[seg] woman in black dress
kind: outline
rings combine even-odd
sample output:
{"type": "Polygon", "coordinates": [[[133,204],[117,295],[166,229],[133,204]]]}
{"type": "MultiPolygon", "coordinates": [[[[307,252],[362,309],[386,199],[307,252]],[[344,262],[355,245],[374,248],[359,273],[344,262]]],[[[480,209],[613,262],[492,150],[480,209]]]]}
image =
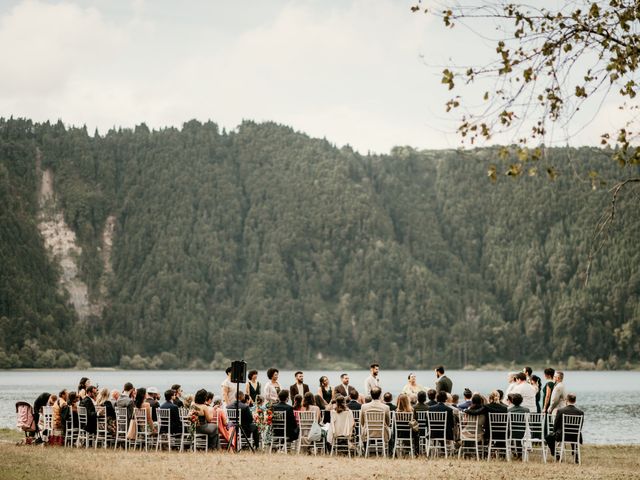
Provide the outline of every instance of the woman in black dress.
{"type": "Polygon", "coordinates": [[[246,388],[245,395],[246,393],[246,398],[251,399],[247,402],[250,406],[256,402],[256,397],[261,394],[261,383],[257,380],[258,374],[258,370],[251,370],[248,374],[248,381],[246,384],[246,388]]]}

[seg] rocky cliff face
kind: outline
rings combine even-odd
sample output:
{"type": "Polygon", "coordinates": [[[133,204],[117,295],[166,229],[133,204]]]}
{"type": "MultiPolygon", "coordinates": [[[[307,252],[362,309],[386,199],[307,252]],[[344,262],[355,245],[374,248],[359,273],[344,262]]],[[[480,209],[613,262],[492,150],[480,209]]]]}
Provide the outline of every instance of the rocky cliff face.
{"type": "MultiPolygon", "coordinates": [[[[40,178],[38,228],[44,240],[45,246],[52,260],[60,266],[61,271],[60,280],[60,288],[68,293],[70,302],[73,306],[81,320],[85,320],[92,316],[100,316],[104,305],[103,301],[91,302],[89,298],[87,285],[81,278],[78,263],[82,250],[77,241],[75,232],[66,224],[62,210],[57,201],[54,189],[54,176],[51,169],[41,170],[40,155],[37,156],[37,171],[40,178]]],[[[115,221],[115,217],[110,216],[107,220],[103,236],[102,258],[103,257],[105,277],[112,273],[111,262],[111,250],[115,221]]],[[[105,282],[102,280],[100,288],[101,299],[105,297],[106,291],[105,282]]]]}

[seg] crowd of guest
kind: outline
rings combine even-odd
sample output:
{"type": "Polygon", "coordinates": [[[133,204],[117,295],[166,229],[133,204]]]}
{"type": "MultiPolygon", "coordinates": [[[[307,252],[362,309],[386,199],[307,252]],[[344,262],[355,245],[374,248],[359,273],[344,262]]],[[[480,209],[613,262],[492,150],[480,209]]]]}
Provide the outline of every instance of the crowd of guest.
{"type": "Polygon", "coordinates": [[[461,398],[453,392],[453,383],[441,365],[435,369],[435,382],[433,388],[419,385],[415,374],[408,374],[407,383],[394,401],[392,393],[382,389],[378,364],[373,364],[361,391],[351,384],[349,374],[343,373],[337,386],[331,386],[327,376],[320,377],[315,393],[305,381],[303,371],[295,372],[292,384],[286,389],[280,384],[279,369],[271,368],[266,371],[267,380],[264,385],[258,379],[259,373],[256,369],[248,372],[246,383],[239,385],[231,381],[231,368],[228,368],[218,396],[203,387],[190,395],[185,394],[180,384],[174,384],[161,395],[156,387],[136,387],[128,381],[121,390],[98,389],[89,378],[83,377],[74,391],[62,390],[57,394],[42,393],[33,404],[34,416],[37,424],[44,406],[53,406],[52,431],[47,433],[49,443],[61,445],[68,416],[72,414],[77,425],[78,405],[86,407],[87,421],[83,428],[92,435],[96,433],[98,415],[106,415],[108,432],[116,434],[116,408],[126,408],[128,422],[134,417],[134,408],[144,410],[147,431],[152,435],[159,434],[157,408],[166,409],[170,412],[170,431],[174,434],[183,432],[183,419],[180,408],[188,409],[189,415],[197,419],[195,431],[206,436],[209,448],[214,449],[222,444],[235,446],[235,423],[230,421],[227,413],[231,410],[239,412],[243,433],[257,447],[264,443],[264,423],[260,411],[285,412],[288,440],[304,439],[308,432],[302,431],[296,412],[314,412],[315,423],[321,425],[324,441],[352,436],[357,431],[365,433],[367,411],[384,413],[384,442],[392,442],[392,412],[411,412],[430,411],[446,413],[446,438],[458,445],[468,440],[489,441],[490,426],[488,417],[492,413],[541,413],[556,414],[555,430],[546,440],[553,455],[562,423],[557,421],[563,414],[584,415],[575,405],[576,396],[565,391],[563,373],[550,368],[544,369],[545,384],[528,366],[520,372],[509,373],[506,390],[496,389],[485,395],[464,387],[461,398]],[[462,412],[478,418],[477,428],[469,432],[461,425],[460,418],[462,412]],[[352,411],[360,411],[360,425],[356,425],[352,411]]]}

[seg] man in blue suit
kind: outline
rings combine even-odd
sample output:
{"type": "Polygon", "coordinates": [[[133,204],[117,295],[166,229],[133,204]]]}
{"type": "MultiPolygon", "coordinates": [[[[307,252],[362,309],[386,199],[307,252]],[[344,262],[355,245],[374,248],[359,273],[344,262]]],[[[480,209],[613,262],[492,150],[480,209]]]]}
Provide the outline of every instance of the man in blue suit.
{"type": "MultiPolygon", "coordinates": [[[[176,394],[175,390],[170,389],[164,392],[165,402],[161,405],[160,409],[168,409],[170,412],[170,431],[172,435],[177,435],[182,433],[182,422],[180,418],[180,413],[179,408],[174,402],[176,394]]],[[[167,433],[164,428],[158,433],[167,433]]]]}

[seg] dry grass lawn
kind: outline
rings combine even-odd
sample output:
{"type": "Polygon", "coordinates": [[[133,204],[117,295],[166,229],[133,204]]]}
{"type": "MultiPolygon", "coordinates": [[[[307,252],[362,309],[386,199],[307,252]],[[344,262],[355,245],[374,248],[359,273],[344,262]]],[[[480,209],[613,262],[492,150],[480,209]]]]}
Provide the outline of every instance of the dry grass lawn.
{"type": "Polygon", "coordinates": [[[494,461],[452,460],[400,459],[357,459],[289,455],[206,453],[130,452],[107,450],[68,449],[53,447],[18,446],[8,443],[0,443],[0,479],[73,479],[87,477],[92,479],[137,478],[195,479],[205,477],[237,478],[247,480],[258,478],[289,480],[293,478],[334,480],[347,478],[372,480],[394,478],[488,479],[492,480],[530,478],[561,479],[623,479],[640,478],[639,446],[586,446],[583,451],[584,463],[580,466],[573,464],[549,464],[494,461]]]}

